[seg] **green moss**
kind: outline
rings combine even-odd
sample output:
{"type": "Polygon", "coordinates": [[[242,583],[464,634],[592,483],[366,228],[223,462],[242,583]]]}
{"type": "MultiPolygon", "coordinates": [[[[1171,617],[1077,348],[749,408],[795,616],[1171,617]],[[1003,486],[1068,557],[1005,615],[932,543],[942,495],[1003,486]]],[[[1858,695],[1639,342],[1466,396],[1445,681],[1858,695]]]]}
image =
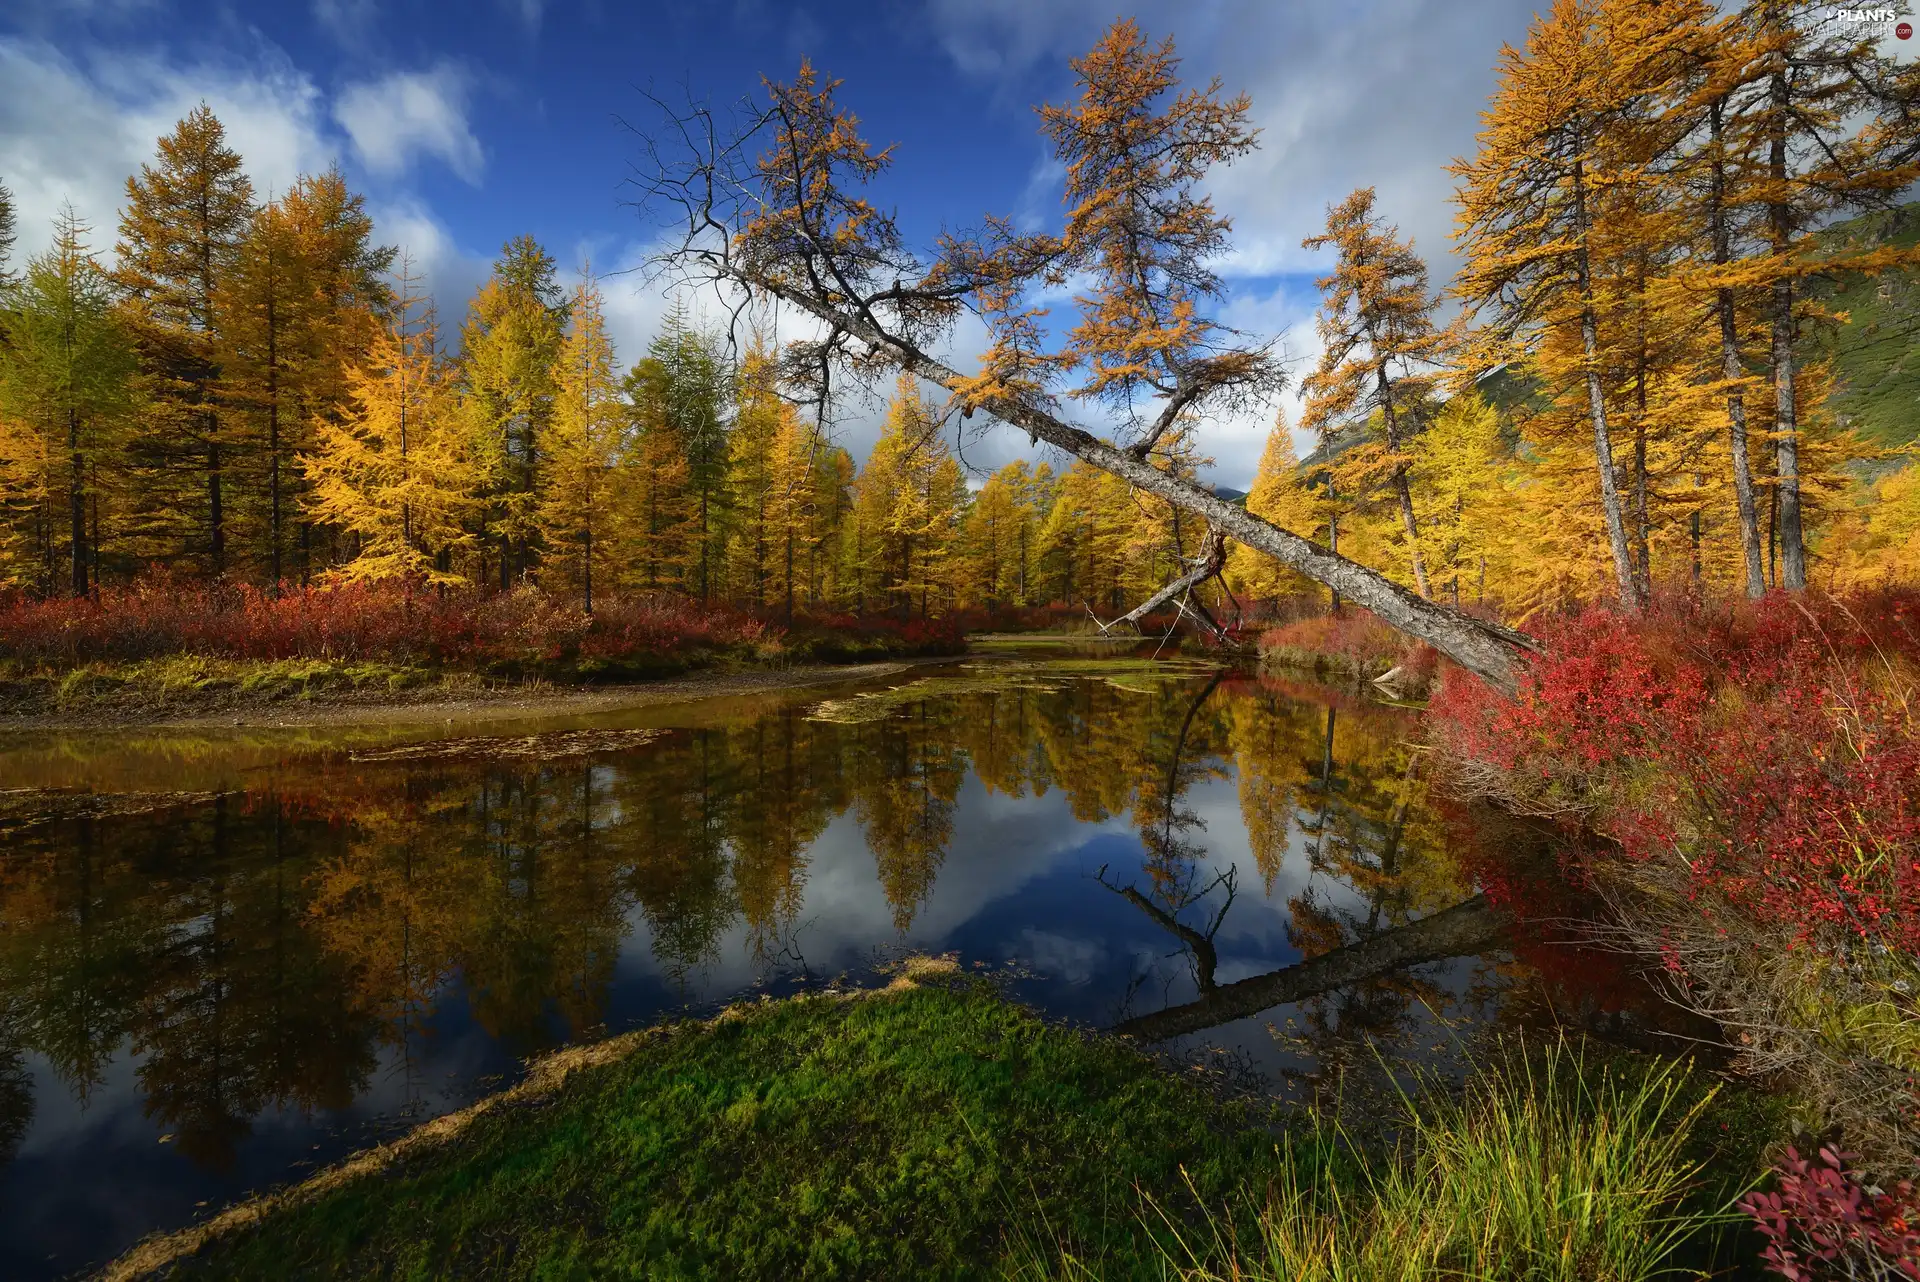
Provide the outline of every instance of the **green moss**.
{"type": "Polygon", "coordinates": [[[480,1118],[461,1139],[419,1160],[288,1211],[190,1261],[177,1277],[961,1277],[988,1274],[1021,1240],[1068,1240],[1104,1263],[1103,1277],[1158,1276],[1160,1255],[1138,1214],[1136,1186],[1188,1207],[1181,1170],[1204,1198],[1220,1197],[1275,1167],[1272,1115],[1215,1097],[1122,1044],[1048,1026],[980,986],[958,985],[853,1001],[822,999],[765,1004],[711,1026],[690,1025],[648,1040],[623,1062],[577,1073],[541,1104],[480,1118]]]}

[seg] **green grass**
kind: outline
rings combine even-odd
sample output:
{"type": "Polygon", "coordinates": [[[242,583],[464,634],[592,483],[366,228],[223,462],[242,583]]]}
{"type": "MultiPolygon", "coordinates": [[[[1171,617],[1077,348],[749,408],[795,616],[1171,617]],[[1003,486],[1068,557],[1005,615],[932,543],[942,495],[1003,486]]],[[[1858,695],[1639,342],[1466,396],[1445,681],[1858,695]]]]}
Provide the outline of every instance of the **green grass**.
{"type": "Polygon", "coordinates": [[[1287,1162],[1260,1207],[1252,1234],[1212,1225],[1204,1237],[1185,1235],[1181,1275],[1196,1282],[1228,1276],[1248,1282],[1344,1282],[1348,1279],[1525,1279],[1529,1282],[1626,1282],[1669,1275],[1678,1256],[1709,1256],[1715,1230],[1735,1226],[1723,1208],[1742,1189],[1708,1177],[1708,1161],[1726,1155],[1696,1141],[1697,1123],[1714,1109],[1719,1092],[1701,1089],[1678,1067],[1596,1062],[1559,1043],[1484,1070],[1461,1095],[1438,1092],[1407,1101],[1405,1132],[1395,1156],[1366,1164],[1352,1188],[1333,1186],[1287,1162]]]}
{"type": "Polygon", "coordinates": [[[440,676],[427,668],[376,663],[304,659],[276,660],[238,660],[189,655],[128,662],[92,663],[59,671],[12,661],[0,666],[0,692],[12,703],[66,710],[133,704],[193,704],[213,702],[264,702],[312,699],[341,693],[394,692],[440,682],[440,676]]]}
{"type": "Polygon", "coordinates": [[[1547,1060],[1556,1076],[1492,1073],[1462,1099],[1422,1102],[1395,1153],[1253,1103],[1223,1098],[1120,1042],[1048,1025],[977,983],[954,979],[859,999],[805,999],[752,1005],[718,1021],[657,1031],[617,1062],[578,1070],[551,1094],[484,1113],[455,1138],[217,1239],[169,1276],[208,1278],[940,1278],[985,1277],[1212,1278],[1237,1260],[1248,1278],[1435,1277],[1421,1268],[1458,1263],[1484,1278],[1651,1278],[1670,1243],[1699,1227],[1682,1197],[1706,1151],[1689,1149],[1695,1121],[1719,1105],[1678,1069],[1610,1079],[1561,1051],[1547,1060]]]}

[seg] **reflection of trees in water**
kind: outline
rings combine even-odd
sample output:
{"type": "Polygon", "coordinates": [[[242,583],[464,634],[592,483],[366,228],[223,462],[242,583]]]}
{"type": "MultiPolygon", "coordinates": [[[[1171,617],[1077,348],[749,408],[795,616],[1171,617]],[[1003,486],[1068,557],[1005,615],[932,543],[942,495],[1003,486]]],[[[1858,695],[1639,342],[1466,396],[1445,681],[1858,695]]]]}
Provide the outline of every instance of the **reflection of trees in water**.
{"type": "Polygon", "coordinates": [[[1082,681],[910,701],[888,718],[852,724],[814,722],[792,709],[737,725],[678,731],[635,752],[549,763],[434,761],[371,765],[336,760],[277,766],[270,791],[170,811],[43,823],[16,833],[0,866],[0,989],[13,1000],[7,1043],[42,1054],[83,1103],[121,1047],[137,1050],[149,1109],[197,1159],[221,1164],[261,1108],[329,1109],[348,1103],[384,1057],[417,1099],[423,1048],[458,976],[473,1018],[521,1052],[599,1024],[616,959],[637,916],[663,971],[684,988],[736,927],[761,965],[796,951],[811,846],[838,815],[860,823],[896,927],[904,933],[928,899],[952,839],[959,791],[970,766],[988,790],[1017,797],[1058,791],[1083,821],[1130,815],[1144,851],[1137,901],[1187,950],[1202,988],[1213,986],[1212,940],[1233,901],[1235,878],[1207,866],[1193,790],[1236,771],[1255,860],[1269,888],[1312,827],[1317,880],[1355,886],[1360,908],[1308,893],[1297,905],[1314,949],[1402,923],[1445,902],[1436,841],[1421,819],[1420,780],[1392,724],[1343,708],[1336,719],[1252,681],[1213,679],[1082,681]]]}
{"type": "Polygon", "coordinates": [[[19,1043],[42,1054],[83,1105],[102,1082],[107,1061],[125,1044],[142,1058],[137,1071],[148,1114],[177,1135],[180,1150],[213,1167],[226,1166],[255,1114],[270,1106],[304,1109],[344,1107],[365,1085],[372,1065],[372,1023],[355,1008],[350,965],[326,951],[305,920],[306,884],[331,836],[322,826],[290,842],[293,825],[274,808],[250,814],[232,797],[197,809],[39,825],[13,836],[4,862],[0,982],[12,1001],[19,1043]]]}
{"type": "Polygon", "coordinates": [[[853,763],[855,810],[875,859],[878,878],[892,912],[895,929],[904,934],[931,892],[952,835],[957,794],[966,770],[952,703],[921,700],[907,705],[902,714],[856,727],[853,763]]]}
{"type": "Polygon", "coordinates": [[[1219,766],[1203,754],[1203,745],[1211,745],[1220,724],[1217,718],[1205,718],[1196,734],[1196,720],[1225,675],[1218,672],[1186,701],[1185,710],[1169,742],[1149,732],[1149,747],[1163,747],[1166,765],[1158,787],[1140,792],[1134,801],[1133,812],[1147,856],[1143,869],[1151,886],[1149,893],[1109,879],[1106,865],[1095,876],[1103,886],[1121,895],[1179,941],[1189,961],[1192,979],[1202,994],[1214,990],[1218,959],[1214,940],[1236,898],[1237,869],[1231,866],[1203,882],[1207,850],[1194,836],[1206,826],[1185,800],[1190,789],[1200,780],[1218,777],[1219,766]],[[1217,908],[1211,902],[1215,890],[1221,892],[1217,908]],[[1197,908],[1197,925],[1182,918],[1194,916],[1197,908]]]}
{"type": "MultiPolygon", "coordinates": [[[[1419,1028],[1421,1008],[1442,1012],[1452,1003],[1449,993],[1409,971],[1407,957],[1425,957],[1426,932],[1408,930],[1415,922],[1467,898],[1470,888],[1446,854],[1445,836],[1428,817],[1417,751],[1401,740],[1403,720],[1367,707],[1308,703],[1262,681],[1241,681],[1243,697],[1233,703],[1228,730],[1251,853],[1270,894],[1297,846],[1307,876],[1289,898],[1288,936],[1306,962],[1328,957],[1334,963],[1310,973],[1324,978],[1301,989],[1288,968],[1220,990],[1213,977],[1218,955],[1213,941],[1232,901],[1203,910],[1196,926],[1180,914],[1221,883],[1198,884],[1201,850],[1178,834],[1192,829],[1179,805],[1186,754],[1203,750],[1205,741],[1175,736],[1163,797],[1147,808],[1165,835],[1143,830],[1157,894],[1112,884],[1173,936],[1190,959],[1200,998],[1186,1014],[1156,1024],[1152,1015],[1131,1022],[1162,1036],[1250,1015],[1255,995],[1301,1006],[1294,1036],[1322,1073],[1337,1076],[1375,1041],[1402,1041],[1419,1028]]],[[[1476,947],[1486,944],[1490,927],[1470,916],[1470,930],[1450,928],[1439,946],[1452,948],[1470,935],[1476,947]]]]}
{"type": "Polygon", "coordinates": [[[9,1161],[17,1150],[31,1121],[35,1104],[31,1074],[27,1071],[17,1010],[20,1003],[8,995],[0,994],[0,1166],[9,1161]]]}

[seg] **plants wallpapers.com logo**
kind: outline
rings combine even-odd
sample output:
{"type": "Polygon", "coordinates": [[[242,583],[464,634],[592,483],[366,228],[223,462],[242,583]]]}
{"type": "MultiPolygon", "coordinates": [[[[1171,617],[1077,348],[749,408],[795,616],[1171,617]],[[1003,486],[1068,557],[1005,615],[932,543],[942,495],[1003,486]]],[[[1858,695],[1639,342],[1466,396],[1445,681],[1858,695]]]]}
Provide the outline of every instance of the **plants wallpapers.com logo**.
{"type": "Polygon", "coordinates": [[[1833,9],[1834,16],[1842,22],[1859,25],[1891,26],[1896,38],[1903,41],[1911,39],[1914,30],[1910,18],[1895,9],[1887,8],[1842,8],[1833,9]]]}

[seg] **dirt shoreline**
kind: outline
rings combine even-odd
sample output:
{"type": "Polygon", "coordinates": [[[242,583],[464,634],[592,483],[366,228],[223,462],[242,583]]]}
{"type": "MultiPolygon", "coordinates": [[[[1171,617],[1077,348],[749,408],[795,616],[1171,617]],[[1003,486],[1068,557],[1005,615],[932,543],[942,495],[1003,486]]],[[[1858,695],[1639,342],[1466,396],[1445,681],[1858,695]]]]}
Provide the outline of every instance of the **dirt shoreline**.
{"type": "Polygon", "coordinates": [[[711,698],[882,678],[914,667],[957,662],[966,655],[917,657],[844,665],[818,665],[729,673],[707,672],[653,681],[588,688],[504,686],[451,693],[439,688],[400,692],[371,699],[342,698],[308,703],[258,701],[207,707],[100,706],[60,711],[0,714],[0,737],[15,732],[126,728],[161,729],[266,728],[429,725],[456,722],[468,724],[599,713],[711,698]]]}

